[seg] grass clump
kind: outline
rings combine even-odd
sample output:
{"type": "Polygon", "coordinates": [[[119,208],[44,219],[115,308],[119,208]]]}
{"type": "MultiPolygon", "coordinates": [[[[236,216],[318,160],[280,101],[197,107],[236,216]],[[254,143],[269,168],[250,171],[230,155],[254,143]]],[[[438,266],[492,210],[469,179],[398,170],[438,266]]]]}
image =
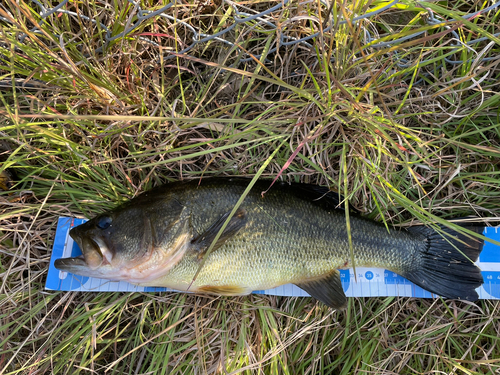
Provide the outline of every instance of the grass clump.
{"type": "Polygon", "coordinates": [[[284,374],[415,373],[480,374],[499,371],[497,301],[466,302],[399,298],[352,298],[346,312],[332,312],[307,298],[287,298],[255,295],[238,298],[211,298],[181,294],[59,293],[43,290],[57,216],[93,216],[147,189],[171,180],[254,174],[326,185],[344,194],[348,201],[370,218],[398,225],[439,222],[445,219],[472,215],[487,226],[497,224],[500,212],[499,15],[497,8],[466,18],[459,17],[484,10],[489,4],[452,1],[435,3],[403,1],[396,3],[360,1],[333,5],[331,10],[317,2],[178,2],[163,12],[139,22],[140,10],[159,11],[169,3],[143,1],[136,6],[123,0],[68,2],[53,14],[45,14],[59,3],[42,0],[43,11],[33,1],[8,1],[0,7],[0,114],[0,168],[15,174],[13,190],[1,193],[0,264],[0,373],[8,374],[41,373],[131,373],[280,373],[284,374]],[[195,33],[211,36],[233,26],[235,17],[248,17],[281,4],[279,8],[259,18],[241,22],[217,39],[196,43],[195,33]],[[317,34],[315,38],[297,44],[285,43],[317,34]]]}

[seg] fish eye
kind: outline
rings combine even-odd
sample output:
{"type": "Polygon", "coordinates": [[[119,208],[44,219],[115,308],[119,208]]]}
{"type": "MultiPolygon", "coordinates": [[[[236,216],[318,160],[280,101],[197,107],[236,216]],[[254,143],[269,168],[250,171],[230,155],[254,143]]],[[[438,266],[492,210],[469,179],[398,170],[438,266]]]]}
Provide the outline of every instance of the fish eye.
{"type": "Polygon", "coordinates": [[[107,229],[111,224],[112,220],[111,218],[107,216],[104,216],[100,218],[97,223],[97,227],[101,229],[107,229]]]}

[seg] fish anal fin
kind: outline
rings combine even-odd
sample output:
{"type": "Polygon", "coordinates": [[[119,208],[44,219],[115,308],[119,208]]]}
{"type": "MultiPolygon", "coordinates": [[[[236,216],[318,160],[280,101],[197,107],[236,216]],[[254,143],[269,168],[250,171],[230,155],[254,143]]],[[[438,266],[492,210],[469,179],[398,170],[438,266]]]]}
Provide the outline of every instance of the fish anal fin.
{"type": "Polygon", "coordinates": [[[295,283],[295,285],[306,291],[313,297],[330,307],[336,309],[344,309],[347,305],[347,296],[346,298],[341,282],[339,270],[335,270],[327,275],[298,283],[295,283]]]}
{"type": "MultiPolygon", "coordinates": [[[[194,248],[198,253],[198,257],[202,258],[212,243],[230,214],[229,212],[222,216],[203,233],[197,236],[191,241],[194,248]]],[[[214,246],[213,251],[221,247],[224,243],[235,235],[247,223],[246,211],[240,208],[235,213],[230,220],[214,246]]]]}
{"type": "Polygon", "coordinates": [[[203,293],[219,295],[228,296],[248,295],[250,292],[248,289],[240,286],[228,285],[222,285],[218,286],[212,285],[205,285],[197,288],[196,292],[203,293]]]}

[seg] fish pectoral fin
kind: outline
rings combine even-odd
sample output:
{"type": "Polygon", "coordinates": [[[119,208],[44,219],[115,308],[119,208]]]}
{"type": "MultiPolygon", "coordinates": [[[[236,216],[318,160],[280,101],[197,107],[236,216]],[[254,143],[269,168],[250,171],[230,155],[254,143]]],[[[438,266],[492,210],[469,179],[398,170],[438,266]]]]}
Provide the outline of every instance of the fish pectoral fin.
{"type": "MultiPolygon", "coordinates": [[[[212,243],[227,219],[230,213],[229,211],[220,218],[203,233],[192,240],[192,245],[198,252],[198,257],[202,258],[212,243]]],[[[241,228],[243,228],[247,221],[246,215],[246,211],[240,208],[239,208],[232,217],[212,249],[215,250],[223,245],[228,240],[234,236],[241,228]]]]}
{"type": "Polygon", "coordinates": [[[197,289],[196,292],[227,296],[232,296],[247,295],[252,291],[247,288],[237,286],[225,285],[221,286],[217,286],[205,285],[207,286],[202,286],[197,289]]]}
{"type": "Polygon", "coordinates": [[[334,270],[333,272],[325,276],[311,280],[309,280],[299,283],[295,283],[295,285],[309,293],[313,297],[327,305],[335,309],[344,309],[347,305],[347,296],[346,298],[341,282],[339,270],[334,270]]]}

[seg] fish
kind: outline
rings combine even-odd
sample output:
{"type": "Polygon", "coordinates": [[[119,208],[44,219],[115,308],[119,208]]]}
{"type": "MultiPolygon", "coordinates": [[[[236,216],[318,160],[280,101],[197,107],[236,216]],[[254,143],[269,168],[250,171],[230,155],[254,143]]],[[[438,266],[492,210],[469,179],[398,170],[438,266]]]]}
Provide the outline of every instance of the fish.
{"type": "MultiPolygon", "coordinates": [[[[256,290],[265,290],[289,283],[294,284],[331,308],[342,309],[347,305],[339,270],[355,267],[380,267],[400,275],[431,293],[447,298],[473,301],[479,299],[476,289],[484,283],[481,271],[475,264],[484,244],[481,239],[452,230],[446,226],[432,227],[417,225],[406,229],[389,227],[365,218],[351,207],[349,215],[352,250],[349,241],[345,210],[341,209],[342,197],[326,187],[309,184],[278,182],[269,189],[270,181],[258,179],[235,211],[236,205],[251,180],[243,178],[205,178],[201,180],[172,182],[141,194],[114,209],[73,228],[69,233],[82,250],[82,256],[56,259],[55,265],[57,269],[78,275],[128,282],[142,286],[166,287],[180,291],[228,296],[246,295],[256,290]]],[[[460,224],[473,233],[481,234],[484,228],[477,225],[460,224]]]]}

